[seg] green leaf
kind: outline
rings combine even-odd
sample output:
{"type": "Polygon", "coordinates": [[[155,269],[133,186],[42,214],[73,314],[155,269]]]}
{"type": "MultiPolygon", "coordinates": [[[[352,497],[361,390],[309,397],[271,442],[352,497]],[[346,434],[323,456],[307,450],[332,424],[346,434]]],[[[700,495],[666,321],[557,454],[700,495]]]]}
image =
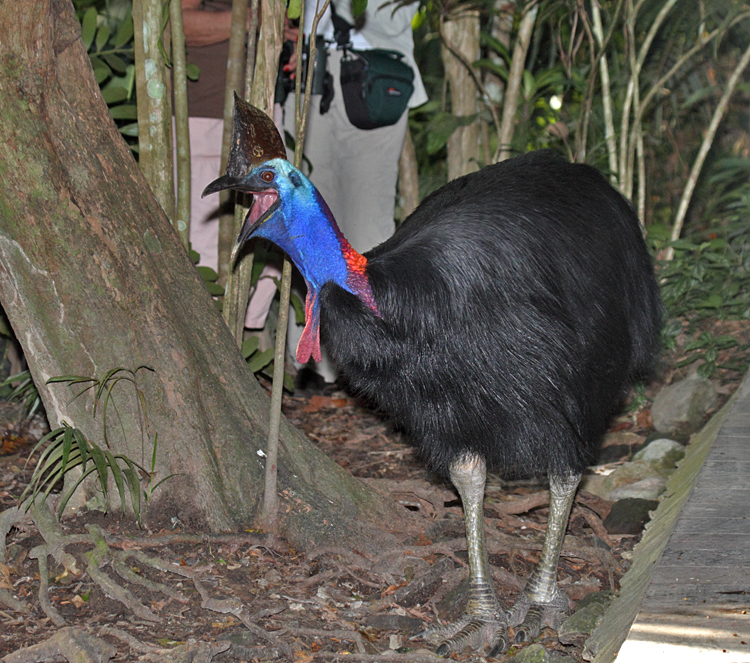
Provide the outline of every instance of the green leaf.
{"type": "Polygon", "coordinates": [[[106,501],[108,497],[107,479],[108,475],[107,467],[108,467],[107,459],[102,450],[98,445],[91,443],[90,454],[94,462],[103,495],[106,501]]]}
{"type": "Polygon", "coordinates": [[[121,75],[126,74],[128,65],[122,58],[117,55],[110,53],[105,53],[101,55],[102,58],[112,69],[114,71],[121,75]]]}
{"type": "Polygon", "coordinates": [[[126,136],[131,137],[138,137],[138,126],[137,122],[123,126],[119,128],[120,133],[126,136]]]}
{"type": "Polygon", "coordinates": [[[128,15],[120,24],[113,40],[113,46],[118,49],[122,47],[133,39],[134,31],[132,16],[129,9],[128,15]]]}
{"type": "Polygon", "coordinates": [[[261,370],[265,367],[273,360],[274,351],[273,347],[266,350],[266,351],[255,354],[248,362],[248,366],[253,373],[255,373],[261,370]]]}
{"type": "Polygon", "coordinates": [[[81,36],[85,49],[88,51],[92,45],[96,32],[98,17],[98,13],[94,7],[90,7],[86,12],[81,23],[82,31],[81,36]]]}
{"type": "Polygon", "coordinates": [[[109,66],[97,59],[99,64],[93,67],[96,81],[98,85],[102,85],[106,80],[112,76],[112,72],[109,66]]]}
{"type": "Polygon", "coordinates": [[[695,309],[708,308],[716,309],[721,308],[724,302],[723,298],[717,294],[712,294],[707,298],[706,298],[694,305],[695,309]]]}
{"type": "Polygon", "coordinates": [[[305,322],[305,314],[304,305],[300,297],[293,292],[290,295],[290,302],[294,310],[295,316],[295,323],[298,325],[303,325],[305,322]]]}
{"type": "Polygon", "coordinates": [[[204,284],[209,293],[214,296],[221,296],[225,294],[225,290],[224,287],[217,283],[209,282],[204,282],[204,284]]]}
{"type": "Polygon", "coordinates": [[[137,120],[137,107],[133,104],[125,104],[121,105],[115,106],[109,109],[112,118],[118,120],[137,120]]]}
{"type": "Polygon", "coordinates": [[[294,20],[299,18],[301,14],[301,0],[289,0],[288,8],[287,13],[289,19],[294,20]]]}
{"type": "Polygon", "coordinates": [[[126,100],[128,96],[127,90],[121,87],[110,87],[101,90],[103,99],[108,106],[110,106],[126,100]]]}
{"type": "Polygon", "coordinates": [[[73,428],[73,437],[76,443],[83,468],[85,470],[90,455],[88,442],[82,432],[78,428],[73,428]]]}
{"type": "Polygon", "coordinates": [[[475,61],[473,64],[475,67],[484,68],[506,81],[508,80],[509,74],[508,69],[503,64],[497,63],[489,59],[483,58],[475,61]]]}
{"type": "Polygon", "coordinates": [[[482,43],[488,46],[492,50],[498,54],[509,64],[512,60],[511,55],[506,46],[499,40],[488,33],[482,32],[480,36],[482,43]]]}
{"type": "Polygon", "coordinates": [[[214,282],[218,279],[219,275],[215,270],[208,266],[201,266],[197,266],[197,270],[204,282],[214,282]]]}
{"type": "Polygon", "coordinates": [[[199,80],[200,76],[200,68],[196,65],[192,63],[188,63],[186,69],[186,75],[188,79],[195,82],[199,80]]]}
{"type": "Polygon", "coordinates": [[[120,498],[121,505],[124,511],[126,507],[124,484],[122,472],[114,455],[108,450],[104,450],[105,455],[112,474],[117,487],[120,498]]]}
{"type": "Polygon", "coordinates": [[[244,359],[248,359],[257,349],[259,344],[259,338],[255,336],[251,336],[243,341],[241,348],[241,353],[244,359]]]}
{"type": "Polygon", "coordinates": [[[100,27],[97,33],[96,38],[96,50],[101,51],[107,43],[110,37],[111,33],[110,28],[105,24],[100,27]]]}
{"type": "Polygon", "coordinates": [[[58,509],[58,518],[61,518],[67,504],[71,497],[86,478],[94,472],[97,469],[93,465],[87,472],[86,470],[66,494],[62,496],[58,509]]]}
{"type": "Polygon", "coordinates": [[[141,489],[138,474],[134,464],[130,459],[123,457],[123,459],[127,466],[123,471],[126,480],[128,485],[131,497],[131,501],[136,518],[139,524],[141,523],[141,489]]]}
{"type": "Polygon", "coordinates": [[[367,5],[367,0],[352,0],[351,7],[352,5],[352,14],[355,19],[366,11],[367,5]]]}

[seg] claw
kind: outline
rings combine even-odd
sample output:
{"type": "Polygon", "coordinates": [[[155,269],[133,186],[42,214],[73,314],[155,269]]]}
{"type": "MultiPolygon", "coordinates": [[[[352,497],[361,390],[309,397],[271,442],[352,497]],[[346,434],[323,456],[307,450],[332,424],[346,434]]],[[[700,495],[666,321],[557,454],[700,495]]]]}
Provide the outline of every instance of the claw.
{"type": "Polygon", "coordinates": [[[556,591],[552,600],[548,603],[533,602],[525,592],[520,595],[516,602],[508,613],[508,622],[511,627],[515,627],[514,643],[518,644],[531,641],[536,638],[545,626],[554,629],[558,628],[568,613],[568,601],[563,593],[556,591]]]}
{"type": "Polygon", "coordinates": [[[437,656],[445,656],[453,652],[461,652],[468,647],[483,656],[506,651],[509,643],[504,619],[488,619],[472,616],[467,614],[457,621],[449,625],[431,627],[424,630],[420,635],[424,639],[430,641],[442,641],[436,650],[437,656]]]}

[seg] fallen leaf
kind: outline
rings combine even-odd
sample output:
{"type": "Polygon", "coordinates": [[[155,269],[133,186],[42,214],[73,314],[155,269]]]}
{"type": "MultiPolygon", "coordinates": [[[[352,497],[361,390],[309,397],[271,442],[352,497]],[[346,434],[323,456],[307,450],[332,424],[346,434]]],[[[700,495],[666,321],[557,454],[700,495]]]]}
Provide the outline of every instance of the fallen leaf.
{"type": "Polygon", "coordinates": [[[333,407],[333,400],[331,397],[318,395],[313,395],[310,399],[309,403],[303,408],[303,412],[310,414],[318,412],[322,409],[333,407]]]}
{"type": "Polygon", "coordinates": [[[79,595],[75,595],[70,601],[76,608],[80,608],[86,604],[86,601],[79,595]]]}

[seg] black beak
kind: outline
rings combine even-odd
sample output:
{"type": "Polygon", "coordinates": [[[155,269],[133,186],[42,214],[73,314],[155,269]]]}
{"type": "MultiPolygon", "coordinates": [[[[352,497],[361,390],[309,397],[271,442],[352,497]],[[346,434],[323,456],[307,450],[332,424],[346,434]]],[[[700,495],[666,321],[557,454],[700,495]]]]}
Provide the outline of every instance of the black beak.
{"type": "Polygon", "coordinates": [[[208,195],[216,193],[220,191],[228,189],[240,190],[241,182],[235,177],[227,175],[223,175],[206,186],[201,195],[202,198],[208,195]]]}

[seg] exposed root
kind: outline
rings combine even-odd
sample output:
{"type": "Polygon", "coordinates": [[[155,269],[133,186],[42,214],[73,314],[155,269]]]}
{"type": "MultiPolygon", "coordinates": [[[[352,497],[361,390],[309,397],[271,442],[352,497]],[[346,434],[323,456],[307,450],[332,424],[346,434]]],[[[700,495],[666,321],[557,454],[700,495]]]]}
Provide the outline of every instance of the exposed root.
{"type": "Polygon", "coordinates": [[[13,611],[25,614],[29,612],[29,607],[24,603],[13,596],[10,592],[5,589],[0,589],[0,604],[4,605],[13,611]]]}
{"type": "Polygon", "coordinates": [[[106,642],[77,628],[71,627],[65,627],[56,632],[53,636],[43,642],[16,651],[3,657],[3,663],[50,663],[62,660],[73,661],[77,663],[106,663],[115,656],[116,650],[106,642]]]}
{"type": "Polygon", "coordinates": [[[229,649],[231,645],[227,642],[201,642],[189,641],[185,644],[170,648],[164,648],[144,643],[125,631],[112,627],[101,627],[100,633],[116,638],[127,644],[130,649],[143,655],[138,660],[151,661],[158,663],[209,663],[217,655],[229,649]]]}

